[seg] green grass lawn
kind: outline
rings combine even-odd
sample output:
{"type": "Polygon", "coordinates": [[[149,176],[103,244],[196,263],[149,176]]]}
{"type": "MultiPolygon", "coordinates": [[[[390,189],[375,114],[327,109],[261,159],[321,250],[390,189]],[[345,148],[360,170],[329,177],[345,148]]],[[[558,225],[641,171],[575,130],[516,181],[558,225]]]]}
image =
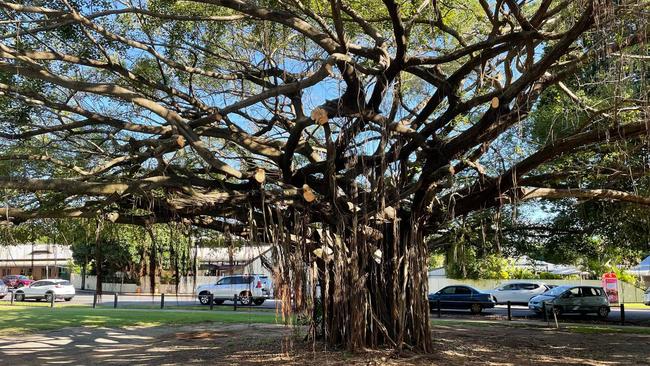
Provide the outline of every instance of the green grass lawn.
{"type": "Polygon", "coordinates": [[[0,305],[0,330],[3,335],[24,333],[32,331],[51,330],[66,327],[77,327],[81,326],[100,327],[144,326],[175,325],[208,322],[235,323],[281,323],[281,319],[272,314],[257,314],[246,312],[224,312],[149,310],[123,309],[95,309],[70,305],[61,307],[50,308],[39,306],[16,306],[0,305]]]}

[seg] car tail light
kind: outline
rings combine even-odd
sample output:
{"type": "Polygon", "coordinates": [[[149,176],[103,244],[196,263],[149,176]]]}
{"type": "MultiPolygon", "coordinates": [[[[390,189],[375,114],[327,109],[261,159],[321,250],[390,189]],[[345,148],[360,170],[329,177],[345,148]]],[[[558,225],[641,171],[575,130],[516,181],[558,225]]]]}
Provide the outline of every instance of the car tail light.
{"type": "Polygon", "coordinates": [[[260,281],[258,281],[256,287],[257,288],[262,288],[262,282],[260,281]]]}

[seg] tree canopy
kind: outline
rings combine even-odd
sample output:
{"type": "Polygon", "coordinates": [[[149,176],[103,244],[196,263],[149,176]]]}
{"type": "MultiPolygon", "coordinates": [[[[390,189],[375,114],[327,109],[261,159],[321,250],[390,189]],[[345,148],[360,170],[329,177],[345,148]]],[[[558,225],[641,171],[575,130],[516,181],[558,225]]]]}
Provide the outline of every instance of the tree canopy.
{"type": "Polygon", "coordinates": [[[52,0],[41,1],[0,2],[2,12],[0,54],[0,186],[5,194],[0,213],[5,222],[16,224],[36,218],[99,218],[116,223],[149,226],[155,223],[180,222],[256,241],[279,243],[278,258],[283,282],[297,288],[310,282],[301,273],[324,281],[324,333],[329,342],[353,348],[381,344],[431,350],[425,302],[427,238],[447,229],[456,218],[532,199],[615,200],[648,207],[648,193],[629,184],[608,184],[615,168],[629,178],[648,177],[648,91],[646,87],[648,1],[545,0],[529,1],[502,0],[397,2],[393,1],[210,0],[133,2],[52,0]],[[626,160],[603,151],[622,145],[626,160]]]}

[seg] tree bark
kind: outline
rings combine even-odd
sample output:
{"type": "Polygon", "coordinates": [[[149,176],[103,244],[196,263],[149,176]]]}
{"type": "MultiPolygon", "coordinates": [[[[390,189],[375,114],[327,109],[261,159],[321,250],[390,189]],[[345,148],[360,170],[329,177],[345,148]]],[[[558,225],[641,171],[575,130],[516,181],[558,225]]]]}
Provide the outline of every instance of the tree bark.
{"type": "Polygon", "coordinates": [[[326,265],[319,266],[326,271],[321,277],[324,335],[327,343],[333,346],[342,346],[352,351],[384,346],[393,347],[399,352],[405,349],[421,352],[429,352],[433,349],[428,318],[429,310],[426,298],[428,287],[427,247],[412,225],[407,228],[396,223],[388,226],[382,240],[372,240],[361,233],[341,239],[346,248],[332,248],[332,255],[324,258],[326,265]]]}

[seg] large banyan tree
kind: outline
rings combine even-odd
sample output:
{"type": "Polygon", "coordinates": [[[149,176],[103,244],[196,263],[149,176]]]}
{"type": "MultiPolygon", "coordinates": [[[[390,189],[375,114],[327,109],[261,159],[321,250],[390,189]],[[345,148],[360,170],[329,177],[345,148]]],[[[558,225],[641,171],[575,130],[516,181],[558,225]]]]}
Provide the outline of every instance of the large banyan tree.
{"type": "Polygon", "coordinates": [[[133,226],[176,221],[252,241],[274,243],[280,295],[301,311],[313,311],[316,329],[329,343],[353,349],[381,346],[428,351],[432,349],[427,307],[427,241],[457,217],[529,199],[564,198],[620,200],[648,205],[650,199],[633,191],[586,187],[578,180],[563,180],[564,165],[551,165],[555,160],[617,144],[636,144],[638,154],[649,154],[646,84],[648,1],[546,0],[423,0],[419,1],[365,0],[222,0],[184,1],[162,0],[25,0],[0,2],[0,185],[3,195],[0,212],[6,226],[41,218],[96,218],[133,226]],[[581,121],[542,141],[528,139],[530,116],[548,90],[558,91],[580,108],[581,121]],[[637,92],[626,96],[615,88],[598,103],[586,97],[590,83],[572,82],[587,65],[598,68],[593,80],[615,84],[617,80],[636,80],[637,92]]]}

